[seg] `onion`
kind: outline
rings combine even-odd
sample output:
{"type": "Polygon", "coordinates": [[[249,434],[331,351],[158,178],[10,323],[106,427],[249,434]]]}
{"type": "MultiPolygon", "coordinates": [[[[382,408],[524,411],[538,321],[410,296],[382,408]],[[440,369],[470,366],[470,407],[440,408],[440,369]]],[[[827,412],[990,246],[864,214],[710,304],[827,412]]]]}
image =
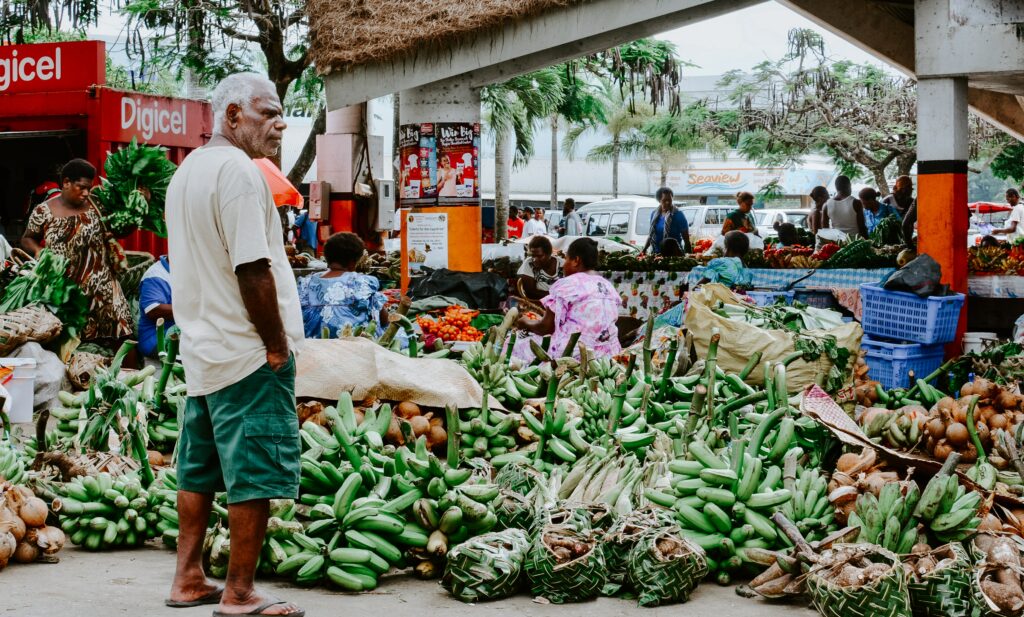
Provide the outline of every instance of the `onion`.
{"type": "Polygon", "coordinates": [[[929,435],[937,439],[941,439],[945,434],[946,430],[946,426],[941,417],[937,417],[928,421],[925,427],[926,430],[929,435]]]}
{"type": "Polygon", "coordinates": [[[385,438],[389,443],[397,445],[404,445],[404,440],[401,432],[400,425],[401,420],[396,416],[392,416],[387,433],[385,438]]]}
{"type": "Polygon", "coordinates": [[[429,447],[433,448],[439,445],[445,444],[447,441],[447,433],[443,427],[439,425],[432,425],[427,434],[427,439],[429,447]]]}
{"type": "Polygon", "coordinates": [[[939,440],[936,444],[932,454],[935,459],[944,462],[953,451],[953,447],[948,442],[945,438],[939,440]]]}
{"type": "Polygon", "coordinates": [[[38,560],[40,553],[38,547],[27,542],[20,542],[17,546],[13,556],[14,562],[25,564],[34,562],[38,560]]]}
{"type": "Polygon", "coordinates": [[[28,527],[39,527],[45,525],[48,512],[47,506],[44,501],[36,497],[32,497],[22,502],[18,514],[28,527]]]}
{"type": "Polygon", "coordinates": [[[854,453],[846,453],[840,456],[836,464],[836,469],[839,471],[847,474],[856,473],[856,468],[861,461],[861,457],[854,453]]]}

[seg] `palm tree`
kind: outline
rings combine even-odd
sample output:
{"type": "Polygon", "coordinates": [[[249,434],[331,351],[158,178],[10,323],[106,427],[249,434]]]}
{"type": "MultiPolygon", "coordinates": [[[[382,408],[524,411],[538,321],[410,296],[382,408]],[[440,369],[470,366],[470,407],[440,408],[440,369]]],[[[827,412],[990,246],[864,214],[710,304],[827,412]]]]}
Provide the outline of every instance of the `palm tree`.
{"type": "Polygon", "coordinates": [[[640,130],[635,140],[625,143],[622,151],[629,155],[649,160],[659,171],[659,186],[665,186],[667,181],[667,173],[671,167],[683,167],[688,161],[690,151],[703,150],[724,158],[730,149],[731,145],[712,112],[704,101],[698,101],[682,108],[679,112],[674,114],[660,113],[650,118],[640,130]]]}
{"type": "Polygon", "coordinates": [[[512,166],[520,167],[526,164],[533,153],[533,137],[536,126],[541,119],[549,117],[563,100],[562,80],[557,69],[548,68],[515,77],[505,82],[485,87],[480,94],[484,110],[484,120],[494,134],[495,146],[495,239],[500,241],[506,238],[509,200],[508,190],[512,166]],[[513,153],[513,137],[516,149],[513,153]]]}
{"type": "Polygon", "coordinates": [[[605,100],[599,86],[588,72],[584,71],[579,63],[571,61],[557,67],[563,81],[563,100],[550,119],[551,137],[551,191],[549,207],[553,210],[557,209],[558,201],[558,166],[559,144],[558,134],[559,120],[564,119],[570,127],[577,126],[594,127],[607,122],[605,100]]]}
{"type": "MultiPolygon", "coordinates": [[[[639,131],[653,114],[651,107],[644,102],[638,102],[625,99],[621,90],[605,81],[601,95],[607,115],[602,129],[610,135],[610,141],[592,148],[586,155],[586,160],[593,162],[612,162],[612,197],[618,197],[619,163],[631,143],[642,139],[639,131]]],[[[563,153],[572,161],[581,136],[600,129],[592,124],[577,123],[569,128],[563,141],[563,153]]]]}

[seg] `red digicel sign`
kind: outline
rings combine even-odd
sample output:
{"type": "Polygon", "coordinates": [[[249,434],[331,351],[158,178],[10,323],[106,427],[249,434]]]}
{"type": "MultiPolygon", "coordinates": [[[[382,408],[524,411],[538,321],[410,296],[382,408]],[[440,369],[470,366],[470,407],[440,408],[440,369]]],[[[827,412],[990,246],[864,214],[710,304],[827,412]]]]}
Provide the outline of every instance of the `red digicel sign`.
{"type": "Polygon", "coordinates": [[[135,138],[141,143],[152,143],[167,146],[195,146],[196,136],[211,132],[204,103],[197,101],[104,89],[100,91],[102,123],[101,136],[104,140],[115,142],[128,142],[135,138]]]}
{"type": "Polygon", "coordinates": [[[31,92],[51,92],[83,90],[105,81],[105,47],[102,41],[78,41],[74,42],[21,45],[0,45],[0,94],[7,94],[31,92]]]}

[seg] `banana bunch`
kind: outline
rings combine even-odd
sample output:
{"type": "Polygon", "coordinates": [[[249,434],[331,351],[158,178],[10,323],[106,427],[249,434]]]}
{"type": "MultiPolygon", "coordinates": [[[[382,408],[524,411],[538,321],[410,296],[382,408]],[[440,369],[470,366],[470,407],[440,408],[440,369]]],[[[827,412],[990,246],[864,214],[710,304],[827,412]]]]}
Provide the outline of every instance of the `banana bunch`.
{"type": "MultiPolygon", "coordinates": [[[[393,462],[390,456],[394,451],[393,447],[383,445],[383,437],[391,423],[392,411],[390,405],[383,405],[378,409],[367,409],[362,423],[356,425],[356,418],[350,394],[346,392],[340,397],[337,409],[328,406],[325,411],[331,425],[330,430],[307,420],[299,429],[304,448],[301,458],[300,501],[307,505],[325,504],[331,505],[335,495],[350,472],[360,473],[368,486],[376,485],[383,477],[393,473],[393,462]]],[[[403,434],[407,440],[413,440],[410,426],[403,422],[403,434]]]]}
{"type": "MultiPolygon", "coordinates": [[[[296,539],[302,532],[302,525],[294,519],[297,510],[293,500],[271,500],[271,507],[264,541],[257,563],[257,570],[260,575],[269,576],[275,574],[278,566],[291,556],[300,552],[303,547],[296,539]]],[[[208,529],[203,546],[204,558],[209,567],[208,571],[213,577],[222,578],[226,575],[230,556],[230,532],[226,519],[220,519],[208,529]]]]}
{"type": "Polygon", "coordinates": [[[581,418],[577,417],[570,419],[568,414],[569,400],[562,399],[546,408],[543,420],[539,419],[528,406],[521,413],[526,426],[538,439],[533,458],[534,466],[541,471],[548,471],[556,466],[564,463],[573,464],[592,447],[580,428],[581,418]]]}
{"type": "Polygon", "coordinates": [[[627,514],[643,504],[636,494],[642,495],[644,489],[654,485],[657,478],[644,476],[645,469],[633,452],[618,451],[614,455],[600,454],[596,451],[588,453],[572,466],[559,486],[556,493],[558,499],[571,503],[587,503],[604,504],[620,515],[627,514]]]}
{"type": "Polygon", "coordinates": [[[14,444],[5,440],[0,440],[0,480],[6,480],[11,483],[17,485],[24,484],[27,477],[25,463],[14,444]]]}
{"type": "MultiPolygon", "coordinates": [[[[703,440],[695,439],[687,445],[687,458],[670,461],[667,466],[672,474],[672,492],[648,488],[644,494],[651,503],[667,508],[672,508],[685,536],[691,539],[708,553],[709,570],[723,584],[730,582],[732,573],[744,565],[745,549],[768,549],[780,546],[784,541],[769,516],[793,498],[792,491],[781,486],[783,469],[757,456],[765,433],[756,433],[751,442],[739,438],[723,451],[725,457],[716,452],[703,440]]],[[[798,447],[786,455],[793,466],[801,451],[798,447]]]]}
{"type": "Polygon", "coordinates": [[[461,416],[459,425],[462,443],[461,454],[466,459],[478,457],[488,459],[506,454],[514,450],[516,444],[515,433],[519,423],[517,415],[490,409],[486,403],[482,409],[471,409],[459,412],[461,416]]]}
{"type": "Polygon", "coordinates": [[[974,491],[967,493],[954,471],[959,455],[954,452],[939,471],[927,484],[913,513],[940,543],[960,541],[971,535],[981,522],[980,508],[982,504],[982,493],[974,491]]]}
{"type": "Polygon", "coordinates": [[[869,491],[858,496],[854,512],[849,515],[848,525],[860,527],[858,542],[876,544],[899,554],[908,554],[917,542],[919,527],[918,521],[913,515],[920,502],[922,495],[916,482],[890,482],[885,484],[877,498],[869,491]]]}
{"type": "Polygon", "coordinates": [[[539,367],[533,367],[514,377],[509,369],[507,357],[503,357],[500,346],[490,344],[486,342],[477,342],[462,353],[462,364],[470,374],[483,388],[485,401],[488,394],[492,395],[508,408],[519,408],[524,398],[530,398],[537,395],[540,387],[534,380],[539,373],[539,367]]]}
{"type": "Polygon", "coordinates": [[[828,500],[828,478],[816,467],[798,467],[796,478],[784,478],[784,485],[792,494],[793,498],[782,506],[781,510],[790,521],[794,522],[803,536],[810,541],[818,540],[826,536],[834,526],[834,508],[828,500]]]}
{"type": "Polygon", "coordinates": [[[908,449],[914,447],[922,439],[921,424],[910,414],[898,410],[885,413],[875,414],[868,425],[864,427],[865,434],[871,439],[897,449],[908,449]]]}
{"type": "MultiPolygon", "coordinates": [[[[810,417],[802,414],[792,407],[781,407],[769,413],[747,413],[740,430],[751,435],[751,439],[758,438],[762,444],[758,452],[758,456],[771,462],[779,463],[792,447],[800,447],[813,454],[821,443],[829,443],[827,436],[822,434],[822,428],[810,417]]],[[[813,455],[809,463],[813,466],[819,463],[813,455]]]]}
{"type": "Polygon", "coordinates": [[[52,509],[59,515],[60,525],[73,544],[83,546],[87,551],[139,546],[156,535],[160,516],[157,511],[162,499],[158,495],[143,488],[142,482],[136,474],[130,474],[114,477],[105,471],[94,476],[80,476],[62,486],[62,498],[55,500],[52,509]]]}
{"type": "MultiPolygon", "coordinates": [[[[571,397],[583,410],[583,416],[580,426],[584,436],[589,442],[595,442],[608,435],[609,420],[615,401],[613,396],[614,388],[605,388],[592,379],[588,384],[583,384],[575,388],[571,397]]],[[[626,395],[619,420],[619,428],[624,429],[639,421],[647,422],[642,412],[643,399],[646,383],[639,381],[626,395]]]]}

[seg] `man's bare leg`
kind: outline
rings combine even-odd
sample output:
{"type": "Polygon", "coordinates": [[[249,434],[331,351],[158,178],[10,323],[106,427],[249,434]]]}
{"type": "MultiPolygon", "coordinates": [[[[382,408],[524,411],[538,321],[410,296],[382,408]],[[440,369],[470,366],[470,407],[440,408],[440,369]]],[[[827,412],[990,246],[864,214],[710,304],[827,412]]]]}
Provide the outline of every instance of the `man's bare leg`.
{"type": "MultiPolygon", "coordinates": [[[[231,548],[225,589],[220,606],[220,613],[225,614],[245,614],[275,601],[274,597],[261,594],[254,586],[254,577],[266,530],[269,513],[269,500],[261,499],[229,505],[229,524],[231,532],[231,548]]],[[[284,602],[265,608],[263,615],[290,615],[301,611],[296,605],[284,602]]]]}
{"type": "Polygon", "coordinates": [[[202,564],[202,552],[214,495],[180,490],[177,494],[177,503],[179,518],[179,534],[177,548],[177,565],[169,600],[179,602],[192,602],[208,596],[218,588],[207,579],[202,564]]]}

